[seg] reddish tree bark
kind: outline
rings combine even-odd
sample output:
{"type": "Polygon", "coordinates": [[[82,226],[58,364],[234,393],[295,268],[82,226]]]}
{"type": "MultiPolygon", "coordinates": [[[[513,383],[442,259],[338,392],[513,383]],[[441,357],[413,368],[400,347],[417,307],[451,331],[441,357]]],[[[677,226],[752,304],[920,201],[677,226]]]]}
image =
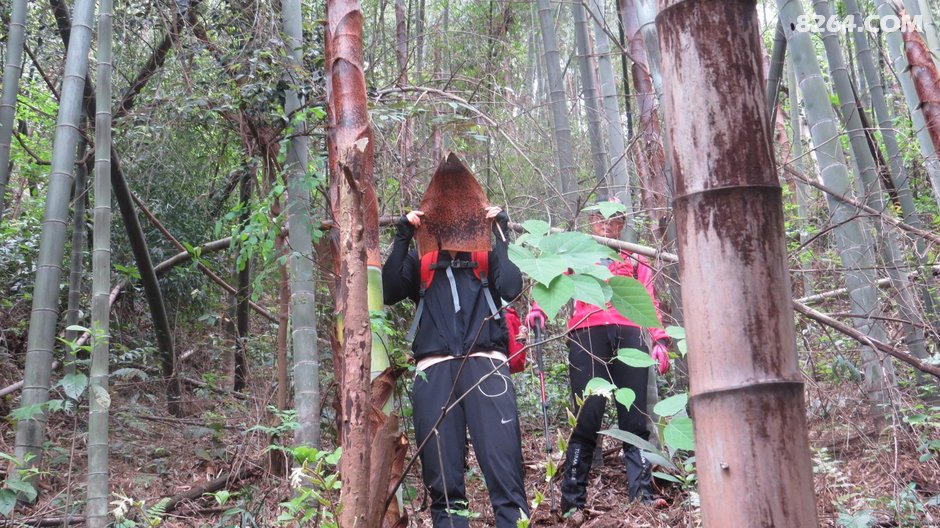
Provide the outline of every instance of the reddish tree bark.
{"type": "MultiPolygon", "coordinates": [[[[395,374],[389,369],[370,383],[372,338],[369,304],[368,267],[381,267],[378,239],[378,207],[374,184],[374,142],[369,122],[362,56],[363,15],[357,0],[328,0],[325,37],[328,119],[328,152],[331,181],[330,199],[338,234],[333,245],[337,276],[336,312],[340,314],[338,347],[334,351],[335,370],[339,388],[339,435],[343,454],[339,465],[342,481],[340,527],[372,527],[381,525],[394,455],[398,454],[401,437],[397,433],[397,416],[386,416],[382,408],[391,396],[395,374]]],[[[391,510],[386,521],[392,525],[401,522],[396,510],[391,510]]]]}
{"type": "MultiPolygon", "coordinates": [[[[904,43],[904,49],[910,65],[910,73],[913,79],[917,93],[921,101],[921,108],[927,123],[928,131],[935,149],[940,153],[940,76],[934,63],[930,52],[921,35],[910,23],[907,31],[902,31],[904,43]]],[[[906,19],[907,15],[902,8],[899,13],[902,18],[906,19]]]]}

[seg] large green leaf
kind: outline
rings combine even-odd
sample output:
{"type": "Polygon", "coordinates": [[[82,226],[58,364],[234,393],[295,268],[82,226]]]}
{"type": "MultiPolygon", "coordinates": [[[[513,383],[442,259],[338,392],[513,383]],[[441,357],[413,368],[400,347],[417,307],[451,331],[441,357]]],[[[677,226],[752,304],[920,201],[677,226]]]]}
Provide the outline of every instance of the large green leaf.
{"type": "Polygon", "coordinates": [[[611,304],[620,314],[640,326],[646,328],[657,328],[661,326],[656,315],[656,311],[648,292],[641,282],[629,277],[615,276],[608,281],[612,291],[611,304]]]}
{"type": "Polygon", "coordinates": [[[684,328],[680,326],[667,326],[665,329],[667,335],[673,339],[679,340],[687,338],[686,337],[684,328]]]}
{"type": "Polygon", "coordinates": [[[672,419],[664,430],[664,440],[667,446],[673,449],[682,449],[690,451],[694,451],[694,442],[693,423],[691,418],[685,417],[672,419]]]}
{"type": "Polygon", "coordinates": [[[31,483],[22,481],[17,478],[7,480],[6,487],[20,494],[30,503],[34,501],[37,497],[37,490],[31,483]]]}
{"type": "MultiPolygon", "coordinates": [[[[577,274],[588,275],[596,278],[602,281],[606,281],[613,277],[613,274],[606,265],[595,264],[584,266],[579,266],[573,269],[577,274]]],[[[609,293],[608,298],[609,300],[609,293]]]]}
{"type": "Polygon", "coordinates": [[[595,306],[601,307],[605,307],[611,293],[609,286],[595,278],[587,275],[582,275],[577,274],[569,276],[574,285],[574,291],[573,298],[595,306]],[[607,286],[607,291],[605,296],[605,286],[607,286]]]}
{"type": "Polygon", "coordinates": [[[614,391],[614,396],[616,401],[628,409],[632,406],[635,401],[636,397],[636,393],[632,389],[625,387],[619,388],[614,391]]]}
{"type": "Polygon", "coordinates": [[[647,368],[656,364],[656,361],[651,358],[650,355],[640,350],[631,348],[626,348],[618,350],[617,359],[631,367],[640,368],[647,368]]]}
{"type": "Polygon", "coordinates": [[[609,381],[598,377],[590,379],[586,385],[583,393],[585,397],[594,395],[598,395],[606,397],[616,390],[616,386],[609,381]]]}
{"type": "Polygon", "coordinates": [[[616,256],[616,252],[609,248],[601,245],[584,233],[572,232],[564,232],[549,235],[541,240],[539,247],[543,255],[555,255],[564,258],[567,267],[576,268],[593,265],[604,258],[612,258],[616,256]]]}
{"type": "Polygon", "coordinates": [[[534,219],[530,219],[523,222],[522,226],[525,230],[527,232],[537,236],[542,236],[547,234],[550,230],[550,226],[548,223],[541,220],[534,219]]]}
{"type": "Polygon", "coordinates": [[[668,456],[651,443],[634,434],[618,429],[601,430],[599,433],[609,436],[632,445],[646,452],[646,457],[651,461],[664,467],[674,470],[676,469],[675,465],[670,461],[668,456]]]}
{"type": "Polygon", "coordinates": [[[681,393],[662,400],[654,406],[654,413],[663,417],[669,417],[676,414],[685,408],[688,402],[688,393],[681,393]]]}
{"type": "Polygon", "coordinates": [[[608,219],[615,214],[627,212],[624,204],[610,201],[604,201],[591,206],[585,207],[583,211],[597,211],[601,213],[605,219],[608,219]]]}
{"type": "Polygon", "coordinates": [[[537,257],[523,247],[516,244],[511,244],[508,249],[508,254],[511,261],[518,266],[521,271],[543,285],[548,285],[557,277],[565,272],[569,267],[562,257],[557,255],[544,255],[537,257]]]}
{"type": "Polygon", "coordinates": [[[564,275],[558,275],[547,288],[538,282],[532,287],[532,295],[534,299],[545,312],[548,319],[552,321],[558,312],[572,297],[575,293],[575,285],[571,277],[564,275]]]}
{"type": "Polygon", "coordinates": [[[16,505],[16,493],[9,489],[0,489],[0,516],[8,517],[16,505]]]}
{"type": "Polygon", "coordinates": [[[88,380],[86,375],[82,373],[73,373],[64,376],[59,383],[63,388],[67,396],[76,401],[84,392],[88,384],[88,380]]]}

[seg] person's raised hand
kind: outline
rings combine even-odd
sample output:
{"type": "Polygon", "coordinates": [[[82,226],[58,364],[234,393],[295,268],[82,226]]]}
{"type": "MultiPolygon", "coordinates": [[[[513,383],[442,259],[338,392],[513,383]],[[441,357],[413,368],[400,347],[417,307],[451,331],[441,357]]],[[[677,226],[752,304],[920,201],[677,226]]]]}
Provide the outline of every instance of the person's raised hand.
{"type": "Polygon", "coordinates": [[[546,320],[546,313],[541,309],[537,303],[533,301],[529,311],[525,319],[526,326],[533,328],[537,327],[544,328],[546,320]]]}
{"type": "Polygon", "coordinates": [[[658,364],[658,372],[662,375],[668,372],[671,366],[667,346],[663,343],[658,342],[653,345],[651,356],[658,364]]]}
{"type": "Polygon", "coordinates": [[[411,225],[416,228],[421,225],[421,218],[425,213],[419,210],[414,210],[406,214],[406,218],[411,225]]]}

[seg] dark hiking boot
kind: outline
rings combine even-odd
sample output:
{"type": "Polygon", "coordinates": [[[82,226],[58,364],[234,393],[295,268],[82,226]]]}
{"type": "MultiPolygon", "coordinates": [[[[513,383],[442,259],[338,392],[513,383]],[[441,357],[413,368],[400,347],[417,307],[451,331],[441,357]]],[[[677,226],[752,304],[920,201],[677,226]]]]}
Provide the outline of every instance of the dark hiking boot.
{"type": "Polygon", "coordinates": [[[624,447],[624,461],[628,482],[629,495],[631,500],[638,500],[646,504],[650,505],[654,504],[655,500],[652,489],[652,464],[646,459],[638,448],[632,445],[624,447]]]}
{"type": "Polygon", "coordinates": [[[568,446],[566,454],[565,468],[562,476],[561,487],[561,513],[564,514],[572,510],[579,510],[584,508],[586,501],[586,495],[588,474],[590,470],[594,453],[592,449],[580,444],[573,443],[568,446]]]}

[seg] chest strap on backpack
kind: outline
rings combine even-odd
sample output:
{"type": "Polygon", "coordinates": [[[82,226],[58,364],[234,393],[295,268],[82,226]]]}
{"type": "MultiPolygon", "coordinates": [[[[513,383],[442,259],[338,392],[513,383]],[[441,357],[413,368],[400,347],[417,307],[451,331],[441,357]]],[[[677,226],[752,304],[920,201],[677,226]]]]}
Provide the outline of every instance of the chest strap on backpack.
{"type": "Polygon", "coordinates": [[[449,282],[453,300],[454,313],[459,312],[461,308],[454,275],[452,269],[470,268],[480,281],[487,304],[494,319],[500,319],[500,315],[489,288],[488,273],[488,251],[473,252],[469,261],[454,259],[445,263],[438,262],[439,251],[432,251],[423,255],[420,260],[420,279],[419,300],[415,315],[406,337],[407,341],[413,341],[417,331],[424,309],[424,297],[437,269],[444,268],[449,282]]]}

